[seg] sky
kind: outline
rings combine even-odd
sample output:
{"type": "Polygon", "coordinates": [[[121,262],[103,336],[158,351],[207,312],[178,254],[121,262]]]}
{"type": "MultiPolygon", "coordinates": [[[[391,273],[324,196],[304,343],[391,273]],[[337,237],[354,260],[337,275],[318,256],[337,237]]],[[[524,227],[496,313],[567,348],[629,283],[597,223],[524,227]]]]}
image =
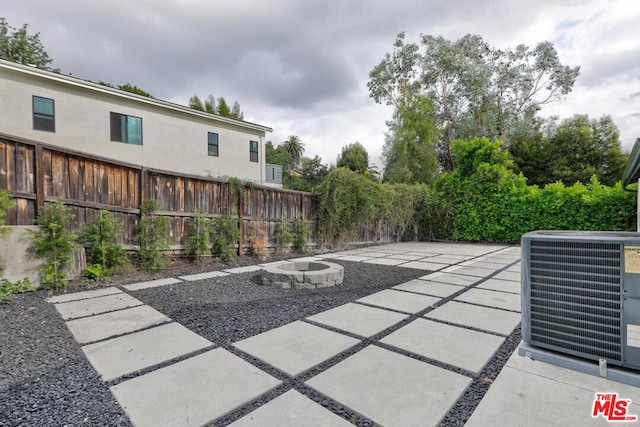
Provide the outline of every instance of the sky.
{"type": "Polygon", "coordinates": [[[51,66],[78,78],[117,84],[132,83],[160,99],[186,105],[191,95],[223,97],[230,103],[239,101],[245,120],[274,128],[266,137],[276,145],[295,134],[306,144],[305,156],[320,156],[325,164],[335,163],[342,146],[358,141],[366,147],[373,163],[381,166],[380,157],[392,108],[375,103],[368,95],[369,72],[392,50],[396,35],[404,30],[407,42],[418,42],[421,34],[439,35],[454,41],[468,34],[478,34],[493,47],[507,48],[522,44],[532,46],[545,40],[553,43],[563,64],[582,68],[572,92],[560,102],[542,107],[541,116],[587,114],[593,119],[608,113],[620,129],[622,148],[628,152],[640,132],[640,41],[637,28],[640,21],[640,0],[394,0],[111,0],[104,2],[81,0],[0,0],[0,13],[14,28],[29,23],[29,32],[37,32],[53,62],[51,66]]]}

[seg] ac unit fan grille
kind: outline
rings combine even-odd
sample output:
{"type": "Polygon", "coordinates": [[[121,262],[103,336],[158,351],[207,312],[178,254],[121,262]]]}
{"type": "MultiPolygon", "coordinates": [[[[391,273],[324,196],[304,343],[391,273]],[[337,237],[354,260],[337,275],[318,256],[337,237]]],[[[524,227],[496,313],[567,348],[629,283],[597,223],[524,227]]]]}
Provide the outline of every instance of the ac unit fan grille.
{"type": "Polygon", "coordinates": [[[617,242],[571,241],[535,240],[530,240],[529,264],[531,332],[531,342],[536,345],[593,359],[605,358],[611,361],[622,362],[621,325],[621,293],[622,279],[621,254],[622,244],[617,242]]]}

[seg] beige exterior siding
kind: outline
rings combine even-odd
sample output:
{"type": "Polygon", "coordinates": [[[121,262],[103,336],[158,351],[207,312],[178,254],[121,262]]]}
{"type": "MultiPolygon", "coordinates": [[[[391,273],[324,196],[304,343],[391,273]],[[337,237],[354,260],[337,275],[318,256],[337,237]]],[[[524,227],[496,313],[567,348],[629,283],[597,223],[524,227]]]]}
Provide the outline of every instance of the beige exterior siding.
{"type": "Polygon", "coordinates": [[[191,110],[185,107],[153,99],[149,99],[80,80],[0,60],[0,133],[21,137],[88,154],[152,168],[194,175],[218,177],[235,177],[261,184],[266,183],[264,150],[266,133],[272,131],[268,127],[220,117],[191,110]],[[142,118],[142,146],[112,141],[110,134],[110,112],[142,118]],[[53,99],[55,103],[55,132],[33,130],[32,99],[33,95],[53,99]],[[207,132],[217,133],[219,142],[219,157],[208,156],[207,132]],[[250,162],[249,145],[251,140],[259,142],[259,162],[250,162]]]}

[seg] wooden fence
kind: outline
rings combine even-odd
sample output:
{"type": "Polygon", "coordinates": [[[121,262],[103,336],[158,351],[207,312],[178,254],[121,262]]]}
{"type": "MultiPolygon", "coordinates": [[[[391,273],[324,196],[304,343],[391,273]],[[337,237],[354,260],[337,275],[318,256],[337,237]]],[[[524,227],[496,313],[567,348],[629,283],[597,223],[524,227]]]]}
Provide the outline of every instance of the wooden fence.
{"type": "Polygon", "coordinates": [[[268,249],[275,248],[274,238],[278,222],[285,220],[292,221],[302,217],[309,221],[310,243],[314,244],[316,237],[313,216],[315,198],[313,194],[254,185],[244,185],[245,201],[239,213],[228,182],[206,177],[183,175],[171,172],[155,170],[102,158],[89,156],[41,143],[0,135],[0,189],[6,190],[13,196],[15,205],[8,211],[7,225],[31,225],[47,201],[60,200],[69,207],[74,218],[72,227],[77,230],[95,218],[101,209],[111,212],[123,223],[123,230],[118,242],[132,249],[136,247],[136,229],[140,216],[140,205],[143,200],[156,199],[161,207],[157,214],[167,217],[169,223],[170,243],[175,250],[184,249],[188,233],[189,219],[199,211],[213,220],[227,214],[237,217],[241,233],[240,245],[245,253],[248,249],[249,236],[261,229],[266,236],[268,249]]]}

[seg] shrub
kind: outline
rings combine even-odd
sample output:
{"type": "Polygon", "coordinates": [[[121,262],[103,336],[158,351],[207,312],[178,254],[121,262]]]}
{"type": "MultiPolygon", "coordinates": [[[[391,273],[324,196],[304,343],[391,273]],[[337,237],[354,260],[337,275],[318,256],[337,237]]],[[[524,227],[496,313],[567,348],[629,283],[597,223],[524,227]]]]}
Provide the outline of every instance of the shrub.
{"type": "Polygon", "coordinates": [[[300,253],[304,253],[308,251],[308,246],[307,242],[309,233],[309,223],[302,218],[298,218],[294,223],[293,228],[293,244],[294,250],[300,253]]]}
{"type": "Polygon", "coordinates": [[[105,276],[104,270],[102,264],[87,264],[85,274],[85,276],[87,279],[95,281],[100,280],[105,276]]]}
{"type": "Polygon", "coordinates": [[[32,232],[32,239],[29,250],[36,257],[44,259],[46,263],[41,269],[41,284],[46,289],[62,289],[66,284],[64,269],[72,258],[76,240],[76,235],[69,230],[72,217],[67,207],[60,201],[46,203],[42,213],[36,220],[36,224],[40,226],[38,230],[32,232]]]}
{"type": "Polygon", "coordinates": [[[294,236],[291,224],[288,220],[282,219],[279,223],[276,230],[276,234],[274,238],[279,248],[281,253],[283,254],[287,251],[294,240],[294,236]]]}
{"type": "Polygon", "coordinates": [[[361,174],[342,168],[338,168],[331,171],[322,183],[317,187],[318,201],[316,216],[323,243],[339,245],[343,242],[360,238],[377,240],[384,235],[402,237],[417,225],[415,220],[417,208],[425,196],[425,186],[417,186],[382,184],[371,181],[361,174]]]}
{"type": "Polygon", "coordinates": [[[159,205],[156,200],[150,199],[143,202],[141,206],[141,217],[137,229],[137,239],[139,246],[139,251],[138,255],[142,266],[149,271],[156,271],[163,267],[162,257],[163,252],[169,249],[167,234],[168,232],[168,223],[167,218],[153,214],[158,210],[159,205]]]}
{"type": "Polygon", "coordinates": [[[620,184],[613,187],[602,186],[594,176],[588,186],[578,183],[569,187],[560,182],[548,185],[543,188],[527,185],[524,176],[515,174],[510,168],[511,162],[501,148],[502,142],[484,139],[454,141],[453,147],[456,160],[460,166],[455,172],[441,175],[436,183],[436,190],[440,192],[442,200],[448,200],[452,207],[451,231],[450,236],[455,240],[518,243],[522,234],[536,230],[604,230],[619,231],[635,229],[636,212],[635,194],[624,191],[620,184]]]}
{"type": "Polygon", "coordinates": [[[189,221],[189,234],[187,238],[187,243],[185,251],[185,254],[193,259],[197,263],[202,263],[207,256],[211,254],[211,225],[209,219],[201,212],[197,212],[189,221]]]}
{"type": "Polygon", "coordinates": [[[237,219],[227,215],[225,215],[215,221],[213,229],[212,250],[217,254],[218,258],[224,262],[229,263],[234,262],[237,258],[235,246],[239,239],[239,230],[237,224],[237,219]]]}
{"type": "Polygon", "coordinates": [[[7,227],[5,225],[6,221],[6,217],[8,209],[14,205],[12,197],[7,191],[0,190],[0,236],[4,234],[8,231],[7,227]]]}
{"type": "Polygon", "coordinates": [[[24,279],[12,282],[5,278],[0,279],[0,301],[10,301],[13,297],[14,294],[30,291],[35,289],[33,285],[29,279],[25,277],[24,279]]]}
{"type": "Polygon", "coordinates": [[[90,265],[96,273],[96,265],[100,265],[100,273],[97,278],[113,274],[118,266],[122,265],[125,262],[124,251],[120,245],[116,243],[116,238],[122,231],[122,222],[115,218],[114,215],[105,210],[101,210],[96,218],[92,221],[83,227],[80,237],[80,241],[85,248],[88,264],[87,269],[88,277],[96,275],[88,272],[90,265]]]}

